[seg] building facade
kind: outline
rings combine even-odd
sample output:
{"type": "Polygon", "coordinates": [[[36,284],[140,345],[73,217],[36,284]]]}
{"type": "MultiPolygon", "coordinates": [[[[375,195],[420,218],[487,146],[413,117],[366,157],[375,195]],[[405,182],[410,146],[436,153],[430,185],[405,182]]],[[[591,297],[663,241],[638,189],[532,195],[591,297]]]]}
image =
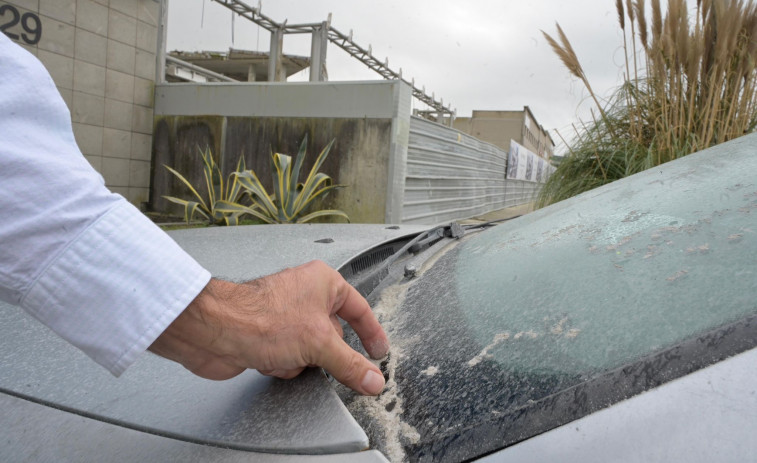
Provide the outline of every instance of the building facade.
{"type": "Polygon", "coordinates": [[[555,145],[549,133],[539,124],[528,106],[524,106],[522,111],[473,110],[472,117],[457,117],[452,124],[454,128],[482,140],[493,144],[507,151],[510,147],[510,140],[513,140],[542,157],[549,160],[553,155],[555,145]]]}
{"type": "Polygon", "coordinates": [[[108,187],[139,207],[149,199],[153,122],[153,95],[156,78],[156,55],[161,8],[159,0],[1,0],[0,5],[0,25],[8,36],[40,59],[51,74],[71,113],[74,134],[82,152],[96,170],[102,174],[108,187]]]}

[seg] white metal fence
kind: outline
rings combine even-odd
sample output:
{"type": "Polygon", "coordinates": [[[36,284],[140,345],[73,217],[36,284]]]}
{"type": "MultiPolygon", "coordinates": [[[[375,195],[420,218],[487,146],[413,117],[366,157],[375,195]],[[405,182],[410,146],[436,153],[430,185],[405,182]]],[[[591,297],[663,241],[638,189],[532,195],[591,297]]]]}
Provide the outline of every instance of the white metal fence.
{"type": "Polygon", "coordinates": [[[467,218],[495,210],[527,203],[533,200],[542,184],[526,181],[505,179],[507,151],[451,128],[416,117],[411,117],[407,161],[407,171],[403,204],[402,223],[433,224],[467,218]]]}

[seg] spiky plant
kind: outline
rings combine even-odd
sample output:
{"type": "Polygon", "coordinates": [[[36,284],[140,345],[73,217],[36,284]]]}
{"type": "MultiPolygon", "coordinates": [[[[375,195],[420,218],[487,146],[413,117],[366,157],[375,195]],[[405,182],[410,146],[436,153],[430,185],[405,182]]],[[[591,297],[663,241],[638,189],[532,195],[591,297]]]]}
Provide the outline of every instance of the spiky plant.
{"type": "Polygon", "coordinates": [[[162,196],[166,199],[184,207],[184,217],[187,224],[196,214],[212,225],[238,225],[240,217],[247,212],[221,210],[220,205],[227,207],[231,204],[243,205],[237,203],[242,194],[241,185],[235,174],[245,171],[245,161],[241,155],[237,162],[236,172],[231,174],[225,182],[220,168],[215,162],[209,147],[204,150],[197,147],[203,162],[204,185],[206,196],[201,195],[184,176],[172,168],[164,164],[164,167],[181,181],[190,191],[196,200],[186,200],[170,196],[162,196]]]}
{"type": "Polygon", "coordinates": [[[219,210],[228,213],[248,213],[268,223],[305,223],[319,217],[330,216],[340,216],[349,221],[347,214],[340,210],[328,209],[306,213],[316,200],[323,197],[333,190],[344,187],[344,185],[334,185],[330,176],[318,171],[322,165],[334,143],[333,140],[321,151],[304,183],[299,183],[300,173],[306,153],[307,137],[305,135],[294,163],[289,155],[274,152],[271,157],[271,166],[273,182],[273,193],[269,195],[253,170],[238,172],[234,174],[239,183],[246,191],[252,202],[252,207],[243,206],[239,204],[223,204],[219,210]]]}
{"type": "Polygon", "coordinates": [[[664,16],[659,0],[650,0],[648,12],[646,0],[616,0],[619,23],[624,36],[625,72],[623,83],[608,100],[602,101],[593,90],[567,37],[558,24],[558,41],[542,31],[549,44],[570,72],[584,83],[599,112],[591,121],[581,123],[568,147],[568,155],[542,189],[538,202],[542,206],[753,131],[757,124],[757,8],[752,0],[698,0],[694,21],[690,17],[685,0],[670,0],[664,16]]]}

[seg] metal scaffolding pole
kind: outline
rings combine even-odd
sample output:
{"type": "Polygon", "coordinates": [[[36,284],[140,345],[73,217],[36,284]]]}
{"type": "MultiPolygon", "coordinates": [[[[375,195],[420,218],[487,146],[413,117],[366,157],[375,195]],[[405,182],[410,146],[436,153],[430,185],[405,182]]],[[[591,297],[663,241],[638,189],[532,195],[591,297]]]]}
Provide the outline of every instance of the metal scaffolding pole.
{"type": "MultiPolygon", "coordinates": [[[[252,7],[239,0],[213,0],[272,33],[272,43],[270,60],[274,61],[278,58],[273,53],[275,32],[280,31],[281,36],[276,38],[277,49],[280,54],[283,34],[301,34],[308,33],[313,34],[310,81],[325,80],[326,45],[321,45],[325,29],[328,41],[336,45],[386,79],[393,80],[401,80],[411,86],[414,97],[431,108],[433,112],[438,114],[439,120],[446,116],[450,116],[450,121],[454,118],[455,112],[441,100],[436,100],[432,93],[431,97],[423,89],[416,87],[414,82],[403,79],[401,72],[396,72],[389,68],[387,58],[382,63],[373,55],[370,45],[367,50],[356,43],[352,40],[352,32],[347,36],[330,25],[330,20],[325,22],[290,25],[279,23],[264,15],[259,8],[252,7]]],[[[280,71],[280,66],[275,65],[275,73],[280,71]]],[[[271,80],[271,66],[269,62],[269,80],[271,80]]]]}

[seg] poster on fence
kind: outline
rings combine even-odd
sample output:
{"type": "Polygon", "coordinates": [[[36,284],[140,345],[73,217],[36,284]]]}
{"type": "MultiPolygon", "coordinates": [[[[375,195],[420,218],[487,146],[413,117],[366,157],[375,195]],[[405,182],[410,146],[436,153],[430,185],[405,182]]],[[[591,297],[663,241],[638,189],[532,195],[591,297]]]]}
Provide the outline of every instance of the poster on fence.
{"type": "Polygon", "coordinates": [[[535,156],[531,153],[527,153],[526,172],[525,179],[529,181],[536,181],[535,176],[534,166],[535,160],[535,156]]]}
{"type": "Polygon", "coordinates": [[[529,157],[529,153],[527,149],[522,146],[519,146],[518,154],[519,156],[518,167],[516,175],[516,178],[522,180],[527,180],[526,174],[527,172],[527,162],[529,157]]]}
{"type": "Polygon", "coordinates": [[[517,172],[519,156],[519,145],[511,140],[509,153],[508,154],[507,166],[506,177],[508,179],[517,179],[517,172]]]}
{"type": "Polygon", "coordinates": [[[508,155],[507,174],[506,178],[536,182],[543,182],[550,172],[548,172],[552,167],[542,158],[511,139],[510,150],[508,155]]]}
{"type": "Polygon", "coordinates": [[[510,152],[507,157],[507,178],[515,180],[524,180],[535,181],[534,168],[534,159],[535,155],[524,147],[512,140],[510,140],[510,152]]]}

